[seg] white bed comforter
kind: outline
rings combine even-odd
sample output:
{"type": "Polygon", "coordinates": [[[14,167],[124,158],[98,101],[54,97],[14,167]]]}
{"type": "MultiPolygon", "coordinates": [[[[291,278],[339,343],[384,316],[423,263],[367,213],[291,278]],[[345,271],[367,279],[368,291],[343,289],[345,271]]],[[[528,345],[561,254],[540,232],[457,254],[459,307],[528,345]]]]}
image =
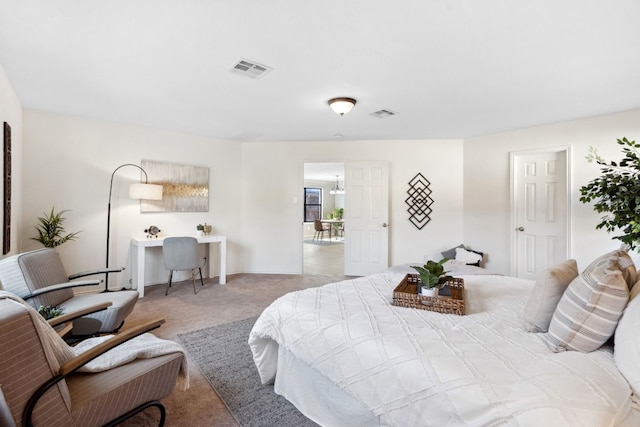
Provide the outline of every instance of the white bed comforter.
{"type": "Polygon", "coordinates": [[[278,299],[261,314],[250,334],[249,343],[263,384],[275,379],[279,345],[285,348],[321,375],[332,381],[379,417],[381,424],[397,426],[494,426],[498,425],[519,426],[619,426],[631,411],[630,388],[615,366],[611,352],[603,349],[587,354],[575,352],[551,353],[542,335],[524,332],[522,314],[533,282],[500,276],[469,276],[464,278],[467,295],[467,316],[446,315],[420,310],[391,306],[392,291],[404,275],[382,273],[287,294],[278,299]]]}

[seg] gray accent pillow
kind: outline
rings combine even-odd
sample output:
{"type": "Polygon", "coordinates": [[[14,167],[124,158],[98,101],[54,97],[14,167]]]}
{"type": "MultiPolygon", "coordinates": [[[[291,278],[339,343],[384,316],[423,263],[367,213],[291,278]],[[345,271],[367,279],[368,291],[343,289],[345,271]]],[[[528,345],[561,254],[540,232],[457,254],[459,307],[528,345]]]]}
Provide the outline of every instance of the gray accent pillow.
{"type": "Polygon", "coordinates": [[[454,260],[456,256],[456,249],[459,248],[465,248],[464,244],[460,244],[457,246],[452,248],[445,251],[441,252],[442,257],[447,259],[454,260]]]}
{"type": "Polygon", "coordinates": [[[551,267],[538,274],[535,285],[529,297],[524,312],[525,329],[529,332],[547,332],[552,318],[558,304],[568,286],[579,274],[576,259],[569,259],[551,267]]]}

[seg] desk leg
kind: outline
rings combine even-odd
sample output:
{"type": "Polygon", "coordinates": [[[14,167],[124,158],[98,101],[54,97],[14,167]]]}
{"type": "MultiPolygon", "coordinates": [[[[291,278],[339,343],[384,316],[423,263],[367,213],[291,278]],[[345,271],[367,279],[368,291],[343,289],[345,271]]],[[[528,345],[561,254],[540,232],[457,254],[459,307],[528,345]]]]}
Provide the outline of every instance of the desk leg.
{"type": "Polygon", "coordinates": [[[203,274],[206,279],[210,279],[211,277],[211,272],[210,268],[211,262],[211,252],[210,243],[204,243],[205,247],[206,259],[202,269],[204,269],[203,274]]]}
{"type": "Polygon", "coordinates": [[[139,299],[144,297],[144,283],[145,261],[145,246],[137,246],[136,248],[135,255],[136,259],[134,260],[137,267],[137,270],[132,277],[133,281],[133,288],[138,291],[139,295],[139,299]]]}
{"type": "Polygon", "coordinates": [[[226,239],[225,239],[220,242],[220,267],[219,284],[223,285],[226,284],[226,254],[227,250],[226,248],[227,244],[226,239]]]}
{"type": "MultiPolygon", "coordinates": [[[[220,263],[219,284],[223,285],[226,284],[226,241],[220,241],[220,263]]],[[[205,243],[206,247],[205,249],[207,257],[204,267],[203,275],[208,279],[212,277],[211,274],[211,243],[205,243]]]]}

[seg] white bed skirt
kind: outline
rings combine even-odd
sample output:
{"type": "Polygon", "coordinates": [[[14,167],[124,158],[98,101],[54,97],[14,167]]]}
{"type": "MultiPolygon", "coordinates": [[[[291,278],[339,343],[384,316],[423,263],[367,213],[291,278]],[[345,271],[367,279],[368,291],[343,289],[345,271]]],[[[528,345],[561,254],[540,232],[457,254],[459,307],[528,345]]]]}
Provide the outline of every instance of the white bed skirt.
{"type": "Polygon", "coordinates": [[[325,377],[320,375],[306,364],[298,359],[281,346],[278,353],[278,362],[277,373],[274,385],[274,391],[288,400],[303,414],[308,418],[321,425],[328,427],[332,426],[339,427],[377,426],[381,425],[380,420],[351,396],[346,393],[325,377]]]}

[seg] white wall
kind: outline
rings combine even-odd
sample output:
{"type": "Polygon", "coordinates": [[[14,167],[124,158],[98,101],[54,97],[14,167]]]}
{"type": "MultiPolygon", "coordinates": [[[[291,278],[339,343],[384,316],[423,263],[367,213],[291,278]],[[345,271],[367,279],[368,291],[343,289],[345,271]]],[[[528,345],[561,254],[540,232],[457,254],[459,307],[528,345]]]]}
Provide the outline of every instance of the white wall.
{"type": "MultiPolygon", "coordinates": [[[[19,252],[19,237],[22,227],[22,181],[21,177],[22,173],[23,139],[23,118],[22,107],[18,98],[6,76],[1,66],[0,69],[0,127],[0,138],[2,138],[3,132],[3,123],[7,122],[11,127],[12,170],[11,221],[10,250],[9,254],[14,254],[19,252]]],[[[0,155],[0,171],[4,170],[4,160],[2,155],[0,155]]],[[[0,224],[2,224],[4,219],[4,212],[0,207],[0,224]]],[[[2,144],[0,141],[0,152],[2,152],[2,144]]]]}
{"type": "MultiPolygon", "coordinates": [[[[205,221],[214,225],[216,233],[228,235],[228,272],[300,274],[302,270],[302,198],[304,163],[322,163],[381,160],[390,163],[390,265],[438,258],[441,250],[463,243],[488,254],[487,268],[509,274],[510,228],[509,151],[558,146],[572,146],[572,241],[571,254],[583,266],[604,251],[619,246],[606,232],[594,230],[599,216],[578,201],[580,187],[599,174],[598,166],[584,161],[588,146],[595,145],[606,158],[620,158],[619,149],[615,141],[619,137],[640,138],[640,110],[475,138],[458,140],[287,142],[242,143],[51,113],[22,109],[4,74],[0,72],[0,118],[11,123],[13,131],[13,253],[34,249],[40,245],[32,240],[36,218],[53,206],[57,209],[70,209],[66,225],[69,231],[83,230],[79,239],[59,249],[70,271],[79,271],[102,265],[105,257],[106,211],[110,175],[117,166],[146,159],[211,167],[210,211],[206,213],[139,213],[139,202],[127,199],[127,185],[140,177],[137,168],[122,168],[115,177],[112,216],[111,264],[130,267],[117,278],[118,284],[127,285],[131,276],[129,239],[151,225],[157,225],[167,234],[193,233],[194,225],[205,221]],[[409,222],[406,203],[408,182],[419,172],[431,181],[434,203],[430,223],[419,231],[409,222]]],[[[151,251],[147,259],[146,283],[163,283],[166,279],[159,251],[151,251]]]]}
{"type": "MultiPolygon", "coordinates": [[[[25,226],[21,234],[21,251],[31,250],[42,246],[37,242],[30,240],[36,233],[33,227],[38,216],[55,206],[56,210],[68,209],[65,226],[68,231],[81,231],[78,240],[60,246],[59,251],[70,273],[105,266],[107,208],[111,175],[118,166],[127,163],[140,164],[142,159],[210,167],[209,212],[189,213],[140,213],[139,201],[128,198],[128,184],[140,181],[141,173],[136,167],[124,167],[114,176],[111,219],[110,266],[127,266],[126,272],[113,276],[114,283],[127,286],[132,273],[130,266],[130,240],[132,236],[144,236],[144,229],[155,224],[166,234],[195,234],[195,225],[205,222],[213,225],[214,233],[228,236],[228,273],[241,272],[241,224],[238,219],[241,208],[240,158],[241,152],[239,143],[224,141],[193,135],[31,110],[24,110],[24,162],[23,185],[24,194],[23,215],[25,226]]],[[[166,281],[166,271],[162,263],[161,250],[157,248],[148,251],[145,283],[161,283],[166,281]]],[[[217,273],[218,269],[214,260],[211,272],[217,273]]]]}
{"type": "Polygon", "coordinates": [[[594,230],[600,217],[590,206],[579,202],[579,188],[600,174],[598,166],[585,160],[589,146],[594,146],[606,159],[617,160],[623,157],[615,139],[625,137],[640,141],[640,110],[561,123],[464,140],[464,233],[465,243],[488,254],[487,268],[506,274],[510,273],[510,196],[509,155],[511,151],[570,145],[572,156],[571,199],[572,243],[569,255],[577,259],[579,268],[584,268],[596,257],[605,251],[619,247],[619,241],[613,239],[603,230],[594,230]]]}
{"type": "Polygon", "coordinates": [[[355,141],[256,143],[243,143],[242,170],[243,194],[242,224],[245,246],[243,271],[249,273],[284,273],[299,274],[302,270],[302,194],[304,182],[303,163],[330,163],[356,161],[388,161],[390,174],[390,264],[422,261],[425,256],[439,259],[441,251],[462,242],[462,140],[420,140],[415,141],[355,141]],[[420,231],[409,222],[405,201],[407,197],[408,183],[419,171],[431,182],[434,204],[430,222],[420,231]],[[298,203],[292,201],[297,197],[298,203]]]}

